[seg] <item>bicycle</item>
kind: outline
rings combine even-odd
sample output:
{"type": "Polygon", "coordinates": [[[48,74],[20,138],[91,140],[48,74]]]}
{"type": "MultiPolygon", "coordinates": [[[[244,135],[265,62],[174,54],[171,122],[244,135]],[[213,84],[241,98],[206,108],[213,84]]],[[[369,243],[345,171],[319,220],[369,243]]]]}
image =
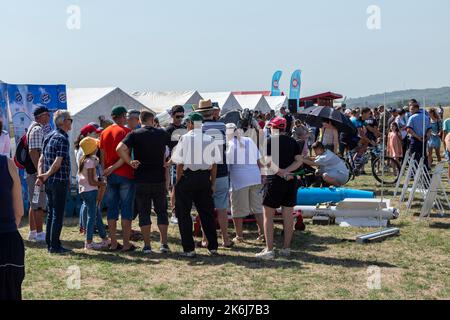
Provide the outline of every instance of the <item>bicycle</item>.
{"type": "Polygon", "coordinates": [[[349,179],[347,182],[356,178],[354,177],[360,176],[362,171],[369,160],[372,160],[372,164],[371,168],[373,177],[380,183],[383,183],[389,185],[394,185],[398,180],[401,168],[401,166],[399,162],[393,158],[384,155],[384,164],[382,167],[382,155],[384,151],[380,147],[376,147],[369,147],[365,153],[360,157],[356,159],[355,155],[358,153],[354,150],[348,152],[343,159],[344,160],[349,171],[349,179]]]}

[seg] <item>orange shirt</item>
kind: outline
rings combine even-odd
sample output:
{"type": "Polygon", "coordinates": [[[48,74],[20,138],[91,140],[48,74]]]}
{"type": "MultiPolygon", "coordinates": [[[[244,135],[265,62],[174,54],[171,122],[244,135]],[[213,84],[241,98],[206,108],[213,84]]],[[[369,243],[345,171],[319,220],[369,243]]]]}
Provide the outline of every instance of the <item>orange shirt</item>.
{"type": "MultiPolygon", "coordinates": [[[[104,151],[104,155],[105,169],[115,164],[120,158],[116,150],[117,147],[123,140],[131,130],[129,128],[121,126],[114,124],[105,129],[100,135],[100,139],[99,148],[104,151]]],[[[115,171],[114,170],[114,174],[130,179],[134,179],[134,173],[132,168],[127,164],[125,164],[115,171]]]]}

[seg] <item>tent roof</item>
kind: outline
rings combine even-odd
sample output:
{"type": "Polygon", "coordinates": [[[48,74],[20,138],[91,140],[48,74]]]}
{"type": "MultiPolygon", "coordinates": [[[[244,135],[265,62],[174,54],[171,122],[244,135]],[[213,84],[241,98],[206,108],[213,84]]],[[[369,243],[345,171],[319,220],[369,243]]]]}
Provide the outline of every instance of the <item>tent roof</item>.
{"type": "Polygon", "coordinates": [[[235,97],[232,93],[233,92],[208,92],[206,93],[201,93],[201,96],[205,99],[211,99],[212,102],[217,102],[219,105],[222,114],[232,111],[242,110],[241,106],[235,97]]]}
{"type": "Polygon", "coordinates": [[[288,100],[287,96],[264,96],[265,99],[269,105],[271,109],[277,111],[281,109],[281,107],[288,107],[288,100]]]}
{"type": "Polygon", "coordinates": [[[67,98],[67,106],[69,111],[74,115],[78,113],[94,103],[112,92],[119,88],[112,87],[108,88],[66,88],[67,98]]]}
{"type": "Polygon", "coordinates": [[[220,107],[222,108],[223,104],[224,106],[231,94],[231,92],[209,92],[203,93],[202,91],[201,96],[205,99],[211,99],[213,103],[214,102],[218,102],[220,107]]]}
{"type": "Polygon", "coordinates": [[[147,107],[157,112],[157,113],[161,113],[166,111],[175,105],[198,104],[202,97],[197,91],[179,91],[157,92],[151,92],[137,91],[129,94],[134,98],[140,102],[147,107]]]}
{"type": "Polygon", "coordinates": [[[261,94],[256,94],[258,95],[235,95],[236,98],[239,103],[243,109],[257,110],[260,111],[265,112],[269,112],[270,110],[270,106],[261,94]]]}

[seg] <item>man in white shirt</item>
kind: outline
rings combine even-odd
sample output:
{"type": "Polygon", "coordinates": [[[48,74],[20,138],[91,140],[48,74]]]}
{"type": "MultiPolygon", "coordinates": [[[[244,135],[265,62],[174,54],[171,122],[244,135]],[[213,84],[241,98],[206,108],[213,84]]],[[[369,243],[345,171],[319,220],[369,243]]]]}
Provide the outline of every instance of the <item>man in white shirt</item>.
{"type": "Polygon", "coordinates": [[[177,164],[177,175],[175,189],[175,209],[179,227],[183,249],[183,256],[191,258],[196,257],[191,214],[192,204],[194,203],[201,220],[202,227],[207,239],[209,253],[214,256],[217,255],[218,245],[214,212],[213,190],[215,185],[217,166],[215,159],[207,156],[207,148],[212,144],[213,140],[211,137],[202,133],[202,124],[203,118],[201,114],[197,113],[192,113],[188,116],[187,123],[187,128],[189,132],[181,137],[172,154],[172,162],[177,164]]]}
{"type": "Polygon", "coordinates": [[[7,122],[5,126],[4,123],[4,119],[2,115],[0,113],[0,155],[3,155],[9,158],[11,158],[11,154],[10,137],[6,129],[5,131],[4,128],[7,129],[7,122]]]}

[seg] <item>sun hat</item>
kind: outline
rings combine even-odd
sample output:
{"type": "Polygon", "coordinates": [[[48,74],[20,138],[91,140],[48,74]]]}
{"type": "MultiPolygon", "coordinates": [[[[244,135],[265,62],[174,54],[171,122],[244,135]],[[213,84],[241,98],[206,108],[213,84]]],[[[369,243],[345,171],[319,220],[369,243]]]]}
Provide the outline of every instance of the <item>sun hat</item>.
{"type": "Polygon", "coordinates": [[[119,117],[127,114],[128,113],[127,109],[123,106],[116,106],[112,109],[111,116],[115,117],[119,117]]]}
{"type": "Polygon", "coordinates": [[[92,133],[96,133],[98,134],[102,132],[102,128],[94,126],[93,124],[89,124],[85,126],[80,130],[81,135],[85,136],[85,137],[92,133]]]}
{"type": "Polygon", "coordinates": [[[211,100],[210,99],[208,100],[201,100],[199,101],[199,105],[196,107],[195,112],[204,112],[214,110],[218,110],[218,107],[214,106],[211,100]]]}
{"type": "Polygon", "coordinates": [[[269,126],[274,129],[286,129],[287,123],[286,119],[281,117],[276,117],[269,122],[269,126]]]}
{"type": "Polygon", "coordinates": [[[80,147],[85,155],[89,155],[93,154],[98,147],[99,140],[95,139],[91,137],[87,137],[83,139],[82,139],[80,143],[80,147]]]}

